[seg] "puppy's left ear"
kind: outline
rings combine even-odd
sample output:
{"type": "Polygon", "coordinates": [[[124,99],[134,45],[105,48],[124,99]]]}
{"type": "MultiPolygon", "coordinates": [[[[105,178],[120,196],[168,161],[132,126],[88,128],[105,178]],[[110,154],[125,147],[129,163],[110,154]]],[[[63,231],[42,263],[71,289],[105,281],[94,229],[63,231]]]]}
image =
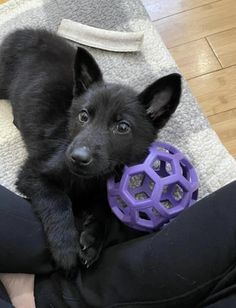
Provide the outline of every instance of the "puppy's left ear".
{"type": "Polygon", "coordinates": [[[174,73],[161,78],[146,88],[138,97],[140,101],[145,107],[148,115],[156,128],[159,129],[163,127],[167,123],[169,119],[176,109],[179,103],[181,94],[181,77],[178,73],[174,73]]]}
{"type": "Polygon", "coordinates": [[[97,63],[91,54],[83,48],[79,47],[78,46],[75,58],[74,67],[74,94],[76,95],[80,95],[85,91],[93,84],[97,82],[102,81],[102,73],[97,63]]]}

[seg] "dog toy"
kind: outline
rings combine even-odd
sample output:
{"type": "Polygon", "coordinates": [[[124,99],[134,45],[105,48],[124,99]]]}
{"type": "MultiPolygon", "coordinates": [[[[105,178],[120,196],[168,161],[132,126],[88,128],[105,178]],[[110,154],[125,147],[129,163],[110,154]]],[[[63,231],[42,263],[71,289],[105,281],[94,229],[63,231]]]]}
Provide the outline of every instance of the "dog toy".
{"type": "Polygon", "coordinates": [[[144,32],[124,32],[101,29],[85,25],[71,20],[63,19],[58,29],[58,34],[65,38],[83,45],[116,52],[135,52],[140,50],[143,40],[144,32]]]}
{"type": "Polygon", "coordinates": [[[153,142],[149,149],[149,154],[146,158],[143,163],[133,166],[125,166],[124,171],[120,180],[116,181],[115,177],[111,177],[107,182],[108,200],[113,213],[125,224],[132,228],[143,231],[153,231],[159,229],[169,222],[184,210],[192,205],[197,200],[199,184],[197,175],[193,166],[185,156],[176,148],[166,143],[160,142],[153,142]]]}

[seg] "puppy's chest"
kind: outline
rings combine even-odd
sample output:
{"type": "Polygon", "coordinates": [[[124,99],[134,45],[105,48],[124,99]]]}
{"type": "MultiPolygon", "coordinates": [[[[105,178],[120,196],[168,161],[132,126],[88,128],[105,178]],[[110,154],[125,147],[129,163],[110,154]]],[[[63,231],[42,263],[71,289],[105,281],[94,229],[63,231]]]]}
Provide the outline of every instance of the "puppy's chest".
{"type": "Polygon", "coordinates": [[[85,210],[102,209],[108,208],[107,194],[106,183],[94,180],[75,180],[72,184],[70,192],[70,197],[72,201],[73,207],[73,208],[79,210],[77,211],[84,210],[85,210]]]}

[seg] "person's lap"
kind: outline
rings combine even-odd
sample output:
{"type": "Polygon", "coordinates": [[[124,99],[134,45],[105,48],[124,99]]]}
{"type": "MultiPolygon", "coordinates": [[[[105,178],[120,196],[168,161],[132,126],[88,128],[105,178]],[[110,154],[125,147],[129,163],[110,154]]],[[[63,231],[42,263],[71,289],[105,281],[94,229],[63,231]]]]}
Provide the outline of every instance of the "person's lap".
{"type": "Polygon", "coordinates": [[[229,186],[205,199],[181,215],[167,227],[161,231],[153,234],[106,250],[96,268],[89,272],[82,272],[78,283],[81,294],[92,306],[98,303],[99,298],[95,295],[103,290],[100,305],[111,307],[113,303],[124,303],[124,307],[128,307],[131,302],[138,306],[142,303],[144,307],[192,307],[195,303],[199,303],[208,296],[219,281],[234,269],[236,258],[235,236],[236,227],[235,223],[236,211],[235,202],[236,196],[235,183],[229,186]]]}
{"type": "Polygon", "coordinates": [[[220,191],[204,199],[181,215],[161,231],[121,244],[107,248],[96,265],[90,269],[81,269],[75,283],[67,281],[58,273],[49,274],[53,270],[41,226],[28,203],[0,187],[0,233],[6,235],[0,239],[0,272],[20,272],[37,273],[35,291],[36,301],[39,307],[46,307],[50,304],[63,308],[65,302],[71,307],[189,307],[199,306],[224,307],[213,304],[217,299],[219,305],[223,298],[230,298],[235,282],[236,243],[235,239],[236,231],[235,219],[236,215],[236,181],[220,191]]]}

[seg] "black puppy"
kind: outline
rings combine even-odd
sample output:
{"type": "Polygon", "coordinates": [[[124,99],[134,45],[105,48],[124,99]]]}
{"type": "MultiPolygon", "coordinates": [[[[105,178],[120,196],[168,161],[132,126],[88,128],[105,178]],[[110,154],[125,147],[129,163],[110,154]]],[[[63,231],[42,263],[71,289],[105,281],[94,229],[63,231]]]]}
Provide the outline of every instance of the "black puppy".
{"type": "Polygon", "coordinates": [[[134,164],[143,159],[151,142],[155,139],[157,131],[164,126],[178,106],[181,92],[181,80],[179,74],[171,74],[156,81],[139,94],[127,86],[104,82],[101,71],[92,56],[83,48],[74,49],[63,39],[56,35],[43,30],[23,29],[10,34],[4,41],[0,49],[0,98],[10,99],[13,109],[14,123],[20,131],[28,152],[28,157],[18,175],[17,188],[30,199],[35,210],[42,222],[52,255],[58,266],[67,271],[76,266],[78,258],[89,267],[97,258],[102,248],[107,223],[111,216],[106,196],[106,178],[112,174],[119,175],[124,164],[134,164]],[[75,216],[80,220],[76,227],[75,216]]]}

